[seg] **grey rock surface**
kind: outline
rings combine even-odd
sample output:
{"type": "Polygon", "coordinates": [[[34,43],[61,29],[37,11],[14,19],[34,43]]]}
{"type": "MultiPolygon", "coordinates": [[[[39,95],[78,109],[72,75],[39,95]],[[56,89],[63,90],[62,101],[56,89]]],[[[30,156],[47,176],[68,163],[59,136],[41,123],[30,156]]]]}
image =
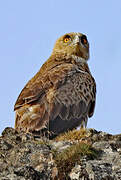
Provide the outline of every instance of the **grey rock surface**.
{"type": "Polygon", "coordinates": [[[70,151],[64,151],[75,146],[81,142],[81,139],[77,141],[73,142],[68,140],[62,141],[51,140],[45,139],[36,138],[29,134],[20,134],[16,132],[13,128],[6,128],[3,132],[0,138],[0,180],[61,180],[121,180],[121,134],[117,135],[111,135],[103,132],[99,132],[93,129],[88,129],[87,132],[88,136],[84,138],[83,136],[84,142],[89,142],[94,150],[98,152],[97,156],[91,156],[81,153],[74,157],[78,157],[78,161],[71,162],[66,164],[65,158],[66,154],[70,151]],[[60,160],[56,157],[61,154],[63,153],[62,159],[60,160]],[[65,160],[65,167],[63,167],[63,163],[65,160]],[[66,167],[70,165],[70,168],[66,167]]]}

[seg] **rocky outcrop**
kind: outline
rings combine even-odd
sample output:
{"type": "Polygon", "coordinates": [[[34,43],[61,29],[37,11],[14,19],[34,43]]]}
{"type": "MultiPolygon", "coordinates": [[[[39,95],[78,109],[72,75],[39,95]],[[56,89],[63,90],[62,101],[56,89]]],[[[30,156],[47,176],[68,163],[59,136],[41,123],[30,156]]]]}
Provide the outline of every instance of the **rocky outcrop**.
{"type": "Polygon", "coordinates": [[[56,138],[57,139],[49,140],[44,138],[40,138],[34,137],[29,134],[19,134],[12,128],[6,128],[3,132],[0,138],[0,180],[63,180],[111,180],[117,180],[121,179],[121,135],[112,135],[102,132],[98,132],[93,129],[82,130],[78,131],[76,130],[67,133],[56,138]]]}

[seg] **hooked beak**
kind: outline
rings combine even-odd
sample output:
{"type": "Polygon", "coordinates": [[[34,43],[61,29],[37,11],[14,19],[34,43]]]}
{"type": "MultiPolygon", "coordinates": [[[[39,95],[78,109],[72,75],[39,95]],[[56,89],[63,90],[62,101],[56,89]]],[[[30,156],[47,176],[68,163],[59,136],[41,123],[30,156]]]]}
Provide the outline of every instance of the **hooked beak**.
{"type": "Polygon", "coordinates": [[[80,45],[80,37],[77,35],[76,34],[74,41],[74,45],[80,45]]]}

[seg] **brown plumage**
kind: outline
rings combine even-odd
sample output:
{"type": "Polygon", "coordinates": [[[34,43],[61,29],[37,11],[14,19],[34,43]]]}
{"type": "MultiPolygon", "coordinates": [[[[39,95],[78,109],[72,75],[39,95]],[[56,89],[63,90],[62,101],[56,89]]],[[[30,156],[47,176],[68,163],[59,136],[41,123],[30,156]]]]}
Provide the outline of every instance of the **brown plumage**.
{"type": "Polygon", "coordinates": [[[89,44],[87,40],[86,36],[80,33],[68,33],[58,39],[55,44],[52,54],[48,60],[43,64],[39,71],[26,85],[21,92],[15,104],[14,109],[16,112],[15,128],[17,131],[30,132],[37,132],[47,128],[52,135],[57,135],[68,130],[75,128],[80,125],[85,128],[87,124],[87,119],[93,115],[94,110],[95,106],[96,90],[96,86],[95,81],[91,74],[88,66],[87,61],[89,57],[89,44]]]}

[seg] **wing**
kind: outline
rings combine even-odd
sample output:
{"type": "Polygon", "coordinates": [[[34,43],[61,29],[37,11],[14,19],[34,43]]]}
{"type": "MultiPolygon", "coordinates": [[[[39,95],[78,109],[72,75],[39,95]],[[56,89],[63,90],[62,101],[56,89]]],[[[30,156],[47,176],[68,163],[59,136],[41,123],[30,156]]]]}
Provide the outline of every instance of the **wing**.
{"type": "Polygon", "coordinates": [[[46,80],[47,77],[47,74],[45,74],[47,67],[46,63],[45,63],[35,76],[27,83],[21,92],[14,106],[14,110],[16,110],[26,104],[27,104],[31,103],[35,101],[42,96],[45,92],[44,85],[44,81],[46,81],[46,84],[46,86],[49,82],[47,81],[46,80]]]}
{"type": "MultiPolygon", "coordinates": [[[[70,59],[66,59],[65,56],[61,55],[56,55],[58,56],[51,56],[43,65],[38,72],[25,86],[21,92],[14,106],[14,110],[16,110],[26,104],[30,104],[38,100],[39,99],[41,99],[44,94],[45,96],[45,94],[50,87],[52,87],[56,82],[57,84],[57,80],[60,81],[64,77],[66,72],[63,72],[63,68],[62,67],[62,71],[58,72],[58,67],[60,67],[59,70],[61,69],[61,65],[65,62],[69,63],[71,61],[70,59]]],[[[69,66],[71,67],[67,67],[66,66],[65,71],[69,71],[70,69],[68,68],[72,68],[72,65],[69,66]]]]}
{"type": "Polygon", "coordinates": [[[16,112],[16,117],[15,126],[16,130],[21,131],[21,130],[26,132],[29,131],[39,130],[46,126],[46,125],[50,118],[51,114],[52,107],[54,100],[54,95],[56,91],[57,86],[58,86],[64,83],[64,80],[66,76],[72,67],[74,65],[66,63],[64,64],[63,65],[62,61],[55,61],[54,63],[54,56],[51,60],[50,58],[49,61],[44,64],[40,70],[27,84],[21,92],[15,104],[14,108],[16,112]],[[64,68],[61,67],[64,66],[64,68]]]}

